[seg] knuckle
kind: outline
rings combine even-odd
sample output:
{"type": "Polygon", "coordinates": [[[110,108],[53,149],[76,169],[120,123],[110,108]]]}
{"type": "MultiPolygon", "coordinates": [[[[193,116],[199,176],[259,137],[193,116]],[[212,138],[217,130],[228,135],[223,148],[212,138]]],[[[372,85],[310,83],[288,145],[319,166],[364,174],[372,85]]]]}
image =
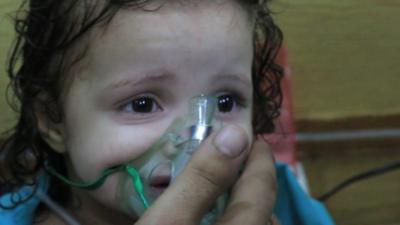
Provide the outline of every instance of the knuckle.
{"type": "Polygon", "coordinates": [[[196,181],[202,185],[207,186],[207,188],[210,188],[210,190],[219,190],[221,185],[221,179],[217,177],[217,176],[212,170],[208,168],[204,168],[200,166],[195,166],[193,167],[192,168],[193,178],[197,180],[196,181]]]}
{"type": "Polygon", "coordinates": [[[261,140],[255,140],[254,145],[255,148],[264,149],[264,150],[267,149],[269,150],[269,145],[265,142],[267,141],[261,140]]]}
{"type": "Polygon", "coordinates": [[[276,179],[272,179],[274,180],[269,180],[268,185],[269,193],[273,193],[269,196],[271,196],[271,201],[275,201],[276,199],[276,195],[278,192],[279,187],[276,179]]]}
{"type": "Polygon", "coordinates": [[[278,187],[275,170],[272,171],[264,172],[263,173],[259,175],[262,182],[268,186],[269,191],[276,193],[278,189],[278,187]]]}
{"type": "Polygon", "coordinates": [[[243,178],[243,182],[247,184],[251,184],[255,186],[261,187],[269,193],[273,193],[273,197],[277,192],[278,190],[278,186],[275,172],[273,171],[256,171],[243,178]]]}

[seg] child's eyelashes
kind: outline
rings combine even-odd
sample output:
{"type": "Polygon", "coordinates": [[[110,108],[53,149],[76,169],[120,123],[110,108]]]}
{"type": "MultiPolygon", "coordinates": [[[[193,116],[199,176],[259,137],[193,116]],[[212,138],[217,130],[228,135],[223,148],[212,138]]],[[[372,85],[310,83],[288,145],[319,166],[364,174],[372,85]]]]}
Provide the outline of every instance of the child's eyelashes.
{"type": "Polygon", "coordinates": [[[154,113],[162,110],[161,106],[159,104],[153,97],[149,96],[141,96],[131,100],[127,103],[126,103],[121,107],[121,111],[125,113],[134,113],[141,114],[154,113]]]}
{"type": "Polygon", "coordinates": [[[226,93],[219,95],[217,98],[217,107],[218,113],[224,114],[233,113],[240,111],[241,109],[246,107],[246,102],[243,98],[236,94],[230,93],[226,93]]]}
{"type": "MultiPolygon", "coordinates": [[[[153,119],[159,119],[167,115],[163,112],[173,112],[177,105],[182,104],[182,109],[189,104],[189,98],[186,102],[178,103],[178,98],[171,98],[150,94],[141,94],[123,101],[122,103],[118,104],[117,111],[122,119],[128,121],[141,121],[153,119]]],[[[235,120],[247,108],[248,102],[245,97],[241,97],[242,95],[231,92],[222,92],[215,94],[217,99],[216,114],[216,119],[227,121],[235,120]]],[[[173,116],[184,116],[177,113],[173,116]]]]}
{"type": "Polygon", "coordinates": [[[236,106],[237,108],[237,101],[234,96],[227,94],[226,94],[219,96],[217,99],[217,103],[218,111],[222,113],[228,113],[235,109],[236,106]]]}

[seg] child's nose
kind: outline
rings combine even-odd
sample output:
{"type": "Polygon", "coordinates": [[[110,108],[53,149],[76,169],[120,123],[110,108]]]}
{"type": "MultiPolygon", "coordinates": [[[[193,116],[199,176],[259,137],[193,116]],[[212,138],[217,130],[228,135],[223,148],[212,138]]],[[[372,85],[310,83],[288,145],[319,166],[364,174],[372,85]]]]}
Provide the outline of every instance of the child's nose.
{"type": "Polygon", "coordinates": [[[174,122],[171,126],[169,130],[165,135],[165,142],[162,148],[163,153],[166,157],[171,159],[175,157],[184,147],[186,142],[189,140],[190,136],[190,132],[188,127],[184,125],[184,120],[177,119],[174,122]]]}
{"type": "Polygon", "coordinates": [[[175,141],[172,139],[175,139],[176,138],[171,135],[173,134],[169,134],[168,140],[165,144],[162,149],[163,154],[168,158],[171,159],[179,152],[179,150],[176,145],[175,141]]]}

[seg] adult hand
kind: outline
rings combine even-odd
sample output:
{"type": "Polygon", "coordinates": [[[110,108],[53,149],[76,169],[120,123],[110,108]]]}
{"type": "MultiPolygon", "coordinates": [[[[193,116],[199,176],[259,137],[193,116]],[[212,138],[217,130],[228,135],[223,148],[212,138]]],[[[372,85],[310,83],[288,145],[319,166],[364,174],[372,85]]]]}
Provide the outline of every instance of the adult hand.
{"type": "Polygon", "coordinates": [[[265,143],[261,141],[256,141],[249,150],[249,138],[244,130],[237,126],[229,125],[205,140],[199,150],[195,153],[182,173],[172,185],[157,199],[136,224],[141,225],[170,225],[174,224],[187,225],[198,225],[203,216],[216,200],[219,195],[225,191],[236,181],[233,187],[229,203],[224,213],[218,220],[216,224],[221,225],[227,224],[232,225],[267,225],[270,221],[276,193],[276,186],[274,160],[265,143]],[[238,172],[244,161],[246,167],[238,179],[238,172]]]}

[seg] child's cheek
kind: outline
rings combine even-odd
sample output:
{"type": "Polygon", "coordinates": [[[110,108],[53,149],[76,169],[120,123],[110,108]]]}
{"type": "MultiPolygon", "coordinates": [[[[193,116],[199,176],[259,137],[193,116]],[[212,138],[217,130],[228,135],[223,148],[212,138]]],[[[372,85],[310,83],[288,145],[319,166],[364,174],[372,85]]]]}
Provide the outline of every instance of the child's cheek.
{"type": "Polygon", "coordinates": [[[118,182],[120,174],[112,174],[114,175],[110,175],[110,176],[107,180],[100,188],[95,190],[96,191],[90,191],[89,194],[95,199],[110,208],[116,209],[118,210],[122,210],[122,208],[120,202],[121,202],[119,194],[119,189],[118,182]]]}
{"type": "MultiPolygon", "coordinates": [[[[72,167],[80,179],[93,179],[100,175],[103,170],[112,166],[126,163],[137,158],[145,152],[162,134],[162,129],[157,129],[157,127],[162,127],[166,125],[159,125],[155,126],[150,125],[142,126],[119,126],[114,129],[104,129],[101,131],[97,130],[93,130],[92,135],[89,135],[85,138],[78,138],[74,140],[71,140],[69,151],[72,167]]],[[[86,135],[82,134],[81,137],[86,135]]]]}

